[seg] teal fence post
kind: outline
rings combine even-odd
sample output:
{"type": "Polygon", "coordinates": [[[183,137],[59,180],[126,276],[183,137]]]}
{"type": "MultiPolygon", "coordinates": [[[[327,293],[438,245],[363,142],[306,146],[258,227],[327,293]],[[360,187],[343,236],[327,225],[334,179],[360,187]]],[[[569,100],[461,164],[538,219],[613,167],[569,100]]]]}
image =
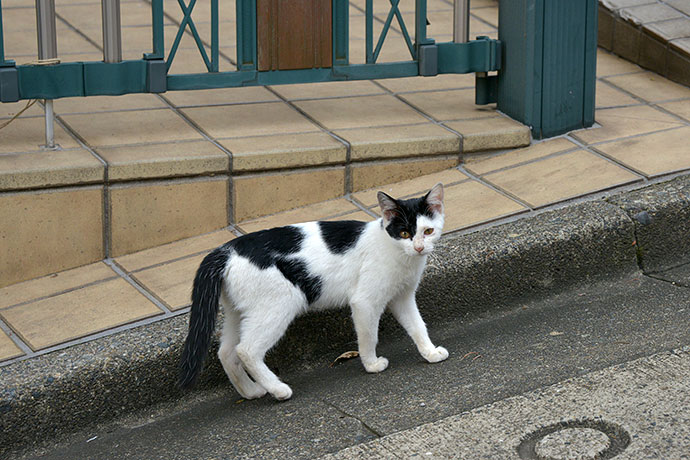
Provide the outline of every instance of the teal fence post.
{"type": "Polygon", "coordinates": [[[594,98],[597,34],[597,0],[499,0],[499,39],[504,45],[501,69],[498,74],[498,109],[530,127],[534,138],[539,139],[559,135],[571,130],[591,126],[594,121],[594,98]]]}

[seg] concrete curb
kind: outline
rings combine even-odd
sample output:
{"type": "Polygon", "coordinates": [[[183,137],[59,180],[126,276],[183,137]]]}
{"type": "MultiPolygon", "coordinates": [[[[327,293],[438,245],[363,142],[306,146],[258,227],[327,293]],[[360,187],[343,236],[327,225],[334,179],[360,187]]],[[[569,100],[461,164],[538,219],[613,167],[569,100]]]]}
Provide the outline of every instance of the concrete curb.
{"type": "MultiPolygon", "coordinates": [[[[624,274],[639,270],[638,257],[643,266],[661,266],[669,255],[690,254],[690,176],[682,176],[671,181],[593,201],[567,207],[466,235],[448,235],[431,259],[417,297],[424,317],[433,333],[434,324],[456,320],[498,309],[509,309],[528,296],[551,293],[571,285],[624,274]],[[448,305],[448,298],[457,300],[448,305]]],[[[76,429],[139,408],[182,396],[175,384],[178,357],[187,329],[187,318],[183,315],[0,368],[0,453],[55,434],[66,426],[76,429]]],[[[269,364],[278,371],[323,364],[344,350],[355,348],[355,338],[348,312],[342,310],[312,314],[298,319],[283,340],[269,356],[269,364]]],[[[212,358],[199,386],[208,388],[225,382],[225,377],[217,359],[212,358]]],[[[391,319],[383,319],[380,337],[403,333],[391,319]]]]}

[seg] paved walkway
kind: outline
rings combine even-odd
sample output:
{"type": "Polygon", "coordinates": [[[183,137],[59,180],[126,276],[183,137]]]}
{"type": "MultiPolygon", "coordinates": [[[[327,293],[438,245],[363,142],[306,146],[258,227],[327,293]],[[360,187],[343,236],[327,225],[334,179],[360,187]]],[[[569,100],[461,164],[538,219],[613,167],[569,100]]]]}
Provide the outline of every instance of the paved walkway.
{"type": "MultiPolygon", "coordinates": [[[[375,192],[379,188],[401,198],[424,192],[439,180],[446,185],[447,231],[471,231],[620,188],[638,186],[690,169],[690,90],[600,49],[597,66],[597,126],[516,150],[496,151],[490,141],[502,135],[524,135],[525,128],[490,110],[456,102],[473,92],[466,76],[259,88],[244,88],[223,92],[126,96],[114,103],[103,98],[57,101],[56,109],[66,122],[58,126],[58,141],[64,146],[58,168],[53,155],[39,150],[42,123],[40,107],[35,106],[0,133],[0,182],[12,192],[28,177],[32,189],[62,176],[66,185],[89,176],[90,167],[71,168],[68,157],[103,168],[85,145],[107,158],[109,174],[131,179],[177,177],[179,165],[208,173],[208,163],[228,161],[223,151],[207,154],[205,148],[223,142],[240,153],[233,159],[243,161],[242,149],[231,124],[218,122],[219,104],[231,111],[237,108],[247,118],[253,140],[264,138],[281,143],[293,135],[305,141],[298,149],[318,148],[325,133],[309,120],[315,120],[333,134],[367,133],[374,137],[362,140],[363,153],[387,144],[381,136],[403,136],[410,124],[446,133],[432,142],[460,142],[457,133],[446,139],[449,127],[462,134],[465,149],[460,167],[443,166],[433,174],[421,167],[414,178],[369,190],[367,180],[375,182],[401,159],[372,167],[360,186],[347,195],[266,217],[237,219],[235,226],[140,251],[126,250],[95,263],[0,288],[0,366],[122,330],[187,313],[192,274],[206,251],[238,235],[267,227],[314,219],[376,219],[375,192]],[[378,102],[394,105],[388,112],[401,114],[396,126],[362,127],[362,107],[375,114],[378,102]],[[269,114],[278,107],[287,108],[290,103],[302,110],[289,112],[297,124],[309,123],[316,131],[287,129],[287,137],[275,136],[277,118],[269,114]],[[181,156],[157,137],[182,132],[180,140],[199,147],[181,156]],[[485,125],[496,122],[492,129],[504,127],[503,134],[486,135],[485,125]],[[459,107],[473,111],[469,117],[456,114],[459,107]],[[188,112],[191,126],[179,116],[188,112]],[[322,104],[337,108],[322,111],[322,104]]],[[[70,49],[73,59],[99,59],[93,43],[100,30],[81,18],[85,5],[68,5],[57,10],[61,17],[59,29],[67,30],[61,49],[70,49]]],[[[484,27],[495,33],[496,2],[473,2],[474,32],[484,27]]],[[[11,20],[12,14],[27,14],[18,2],[2,2],[10,8],[4,18],[9,31],[34,22],[11,20]]],[[[430,13],[432,28],[443,22],[450,4],[439,2],[440,14],[430,13]]],[[[6,221],[21,209],[0,207],[0,222],[6,221]]],[[[0,118],[16,112],[18,105],[0,105],[0,118]]],[[[139,26],[129,23],[140,16],[126,13],[122,21],[135,32],[139,26]]],[[[257,155],[270,155],[271,145],[259,154],[252,152],[244,157],[249,165],[257,155]]],[[[20,256],[30,260],[32,248],[42,246],[34,241],[20,256]]],[[[425,141],[419,137],[410,149],[423,147],[425,141]]],[[[141,2],[125,2],[123,13],[141,2]]],[[[127,241],[137,241],[137,233],[132,231],[127,241]]],[[[85,236],[77,231],[75,239],[78,244],[85,236]]],[[[77,244],[70,253],[82,250],[77,244]]]]}

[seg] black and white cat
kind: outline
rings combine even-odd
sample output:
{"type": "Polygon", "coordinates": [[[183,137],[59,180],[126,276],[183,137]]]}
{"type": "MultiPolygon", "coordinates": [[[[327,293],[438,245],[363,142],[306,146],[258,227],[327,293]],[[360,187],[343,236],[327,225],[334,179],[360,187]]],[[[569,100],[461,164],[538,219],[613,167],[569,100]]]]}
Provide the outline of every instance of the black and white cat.
{"type": "Polygon", "coordinates": [[[441,236],[444,219],[442,184],[437,184],[423,197],[397,201],[381,191],[377,194],[383,217],[368,223],[356,221],[329,221],[311,222],[264,230],[239,237],[212,251],[201,263],[194,281],[189,331],[182,355],[179,381],[182,388],[191,386],[199,375],[212,338],[219,303],[225,307],[225,318],[218,356],[232,384],[244,398],[257,398],[269,393],[279,401],[292,396],[292,389],[280,380],[264,363],[265,353],[277,343],[295,317],[308,311],[350,305],[359,347],[359,355],[367,372],[376,373],[388,368],[388,359],[376,355],[379,320],[386,306],[410,335],[422,356],[430,363],[442,361],[448,357],[447,349],[432,344],[417,307],[415,295],[428,256],[441,236]]]}

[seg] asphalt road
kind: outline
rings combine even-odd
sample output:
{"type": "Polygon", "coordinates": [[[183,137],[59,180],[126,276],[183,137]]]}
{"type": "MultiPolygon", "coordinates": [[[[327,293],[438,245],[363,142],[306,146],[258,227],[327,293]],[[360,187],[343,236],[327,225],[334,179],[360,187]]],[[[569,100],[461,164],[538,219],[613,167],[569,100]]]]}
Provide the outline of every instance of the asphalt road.
{"type": "Polygon", "coordinates": [[[451,351],[447,362],[427,365],[400,329],[380,337],[379,354],[390,359],[390,368],[378,375],[366,374],[357,358],[329,367],[335,356],[324,356],[309,368],[280,375],[295,391],[291,400],[279,403],[267,397],[253,401],[242,401],[229,384],[213,390],[192,392],[177,402],[160,405],[88,430],[66,436],[13,458],[80,459],[172,459],[313,458],[458,414],[578,376],[690,344],[690,263],[652,276],[637,274],[579,287],[549,297],[518,305],[512,311],[466,320],[451,317],[443,327],[430,330],[433,341],[451,351]]]}

